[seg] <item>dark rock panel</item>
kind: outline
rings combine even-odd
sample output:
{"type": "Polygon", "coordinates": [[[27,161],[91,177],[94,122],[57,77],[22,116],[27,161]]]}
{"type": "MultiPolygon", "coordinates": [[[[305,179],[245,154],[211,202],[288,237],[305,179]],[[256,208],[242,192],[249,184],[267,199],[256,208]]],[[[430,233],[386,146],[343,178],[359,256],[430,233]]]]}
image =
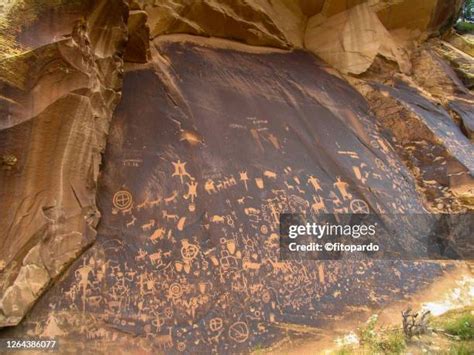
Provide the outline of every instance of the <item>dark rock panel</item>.
{"type": "MultiPolygon", "coordinates": [[[[206,47],[185,43],[162,42],[153,64],[128,72],[125,77],[122,100],[115,113],[100,182],[99,203],[102,215],[97,242],[73,264],[71,268],[37,305],[27,320],[10,334],[33,334],[57,337],[64,348],[85,351],[135,350],[200,353],[236,353],[279,340],[290,324],[322,325],[367,307],[377,307],[416,291],[442,273],[442,267],[437,263],[390,261],[284,261],[279,258],[278,237],[278,214],[282,212],[312,213],[329,212],[417,213],[423,210],[413,179],[398,159],[389,142],[381,136],[363,98],[344,81],[328,73],[327,68],[308,53],[298,52],[256,54],[206,47]]],[[[417,230],[432,220],[428,218],[392,220],[396,227],[411,229],[400,242],[421,253],[425,244],[416,238],[417,230]]]]}
{"type": "MultiPolygon", "coordinates": [[[[461,199],[470,199],[474,190],[474,157],[472,153],[472,144],[458,125],[442,105],[431,102],[416,89],[398,80],[392,87],[380,84],[372,84],[377,91],[369,95],[372,109],[376,112],[378,118],[397,140],[400,146],[400,153],[413,168],[415,175],[427,193],[427,198],[431,206],[442,211],[446,208],[455,207],[449,196],[453,194],[461,199]]],[[[465,118],[469,110],[467,104],[463,115],[465,118]]]]}
{"type": "Polygon", "coordinates": [[[472,141],[474,138],[474,114],[473,105],[469,102],[465,102],[458,100],[454,100],[450,102],[448,107],[457,114],[460,120],[461,128],[464,134],[472,141]]]}

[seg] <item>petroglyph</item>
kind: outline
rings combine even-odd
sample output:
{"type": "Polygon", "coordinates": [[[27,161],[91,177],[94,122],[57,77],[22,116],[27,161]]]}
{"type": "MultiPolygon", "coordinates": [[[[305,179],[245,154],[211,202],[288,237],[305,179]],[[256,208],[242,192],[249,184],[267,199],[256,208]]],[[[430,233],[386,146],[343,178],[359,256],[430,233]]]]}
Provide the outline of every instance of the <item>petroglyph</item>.
{"type": "MultiPolygon", "coordinates": [[[[124,95],[111,125],[122,130],[126,144],[111,137],[102,178],[105,187],[99,194],[102,216],[97,243],[72,265],[70,272],[49,291],[25,325],[33,333],[46,328],[74,339],[101,339],[105,341],[131,333],[130,343],[145,352],[152,353],[160,349],[170,352],[236,353],[248,351],[257,344],[270,343],[285,334],[279,324],[294,323],[318,326],[321,322],[339,319],[343,309],[359,306],[377,289],[380,293],[373,300],[374,305],[383,305],[386,299],[398,295],[402,285],[405,293],[416,290],[420,281],[435,277],[441,271],[437,265],[404,263],[284,261],[279,258],[279,214],[289,212],[311,215],[339,212],[369,213],[374,208],[417,212],[422,208],[414,186],[393,151],[379,135],[373,119],[360,98],[345,84],[323,70],[311,55],[297,51],[283,54],[269,54],[261,64],[255,64],[252,54],[167,43],[161,50],[172,59],[175,73],[187,72],[175,81],[189,104],[187,110],[177,110],[174,102],[165,95],[133,95],[139,88],[152,92],[166,91],[166,85],[153,70],[143,69],[129,72],[125,78],[124,95]],[[342,113],[337,117],[321,103],[308,96],[302,96],[287,81],[288,70],[306,92],[320,92],[346,105],[351,114],[342,113]],[[201,77],[198,68],[212,65],[225,58],[232,59],[225,75],[214,68],[201,77]],[[143,162],[131,168],[123,163],[128,149],[143,162]],[[293,94],[295,100],[291,104],[274,94],[275,87],[293,94]],[[234,86],[252,82],[244,91],[254,92],[253,85],[260,87],[251,100],[234,86]],[[193,134],[183,137],[181,125],[193,128],[193,134]],[[356,123],[365,126],[364,134],[357,134],[356,123]],[[140,130],[136,129],[136,112],[140,112],[140,130]],[[135,153],[147,145],[141,156],[135,153]],[[233,77],[243,78],[237,85],[233,77]]],[[[407,237],[407,243],[417,243],[407,237]]]]}

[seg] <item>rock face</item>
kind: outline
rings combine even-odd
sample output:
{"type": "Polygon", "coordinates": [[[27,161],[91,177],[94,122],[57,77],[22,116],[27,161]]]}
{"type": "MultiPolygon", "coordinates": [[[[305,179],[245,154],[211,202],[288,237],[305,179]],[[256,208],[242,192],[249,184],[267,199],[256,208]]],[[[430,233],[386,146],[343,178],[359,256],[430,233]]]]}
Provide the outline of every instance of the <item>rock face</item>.
{"type": "Polygon", "coordinates": [[[3,164],[0,179],[1,213],[0,258],[2,264],[0,308],[0,326],[17,324],[51,281],[95,239],[95,228],[100,215],[95,203],[95,186],[99,172],[100,156],[105,146],[105,140],[112,112],[120,97],[122,61],[120,55],[125,42],[127,9],[124,3],[101,1],[91,8],[86,21],[80,21],[75,24],[70,37],[39,47],[35,50],[3,59],[0,65],[0,88],[1,92],[0,153],[11,164],[3,164]],[[107,18],[106,13],[113,15],[107,18]]]}
{"type": "MultiPolygon", "coordinates": [[[[326,72],[326,66],[307,52],[277,53],[248,53],[229,49],[211,48],[179,40],[154,42],[158,52],[150,66],[127,71],[124,80],[123,97],[113,120],[99,192],[99,203],[102,215],[97,241],[70,269],[66,277],[50,290],[24,325],[26,331],[34,328],[45,336],[48,322],[53,318],[66,341],[61,344],[76,349],[84,343],[83,351],[103,351],[121,332],[138,336],[134,339],[122,339],[131,349],[202,352],[216,351],[220,353],[245,351],[259,344],[267,345],[282,336],[278,323],[293,323],[317,326],[343,315],[345,307],[361,307],[374,289],[380,289],[372,299],[373,305],[383,305],[385,299],[395,299],[402,286],[411,292],[416,290],[420,281],[440,274],[443,268],[431,263],[359,262],[284,261],[279,258],[278,229],[280,213],[367,212],[416,213],[423,209],[412,178],[400,162],[390,144],[376,131],[376,122],[362,96],[342,80],[326,72]],[[84,342],[101,334],[95,344],[84,342]]],[[[386,239],[402,240],[408,248],[422,254],[428,245],[426,240],[416,238],[415,234],[429,219],[413,215],[404,222],[411,233],[386,239]]]]}
{"type": "Polygon", "coordinates": [[[305,48],[314,53],[342,72],[360,74],[370,66],[378,53],[390,60],[398,62],[403,72],[409,72],[410,67],[407,55],[389,31],[404,30],[411,31],[413,36],[438,30],[452,21],[460,8],[461,1],[434,0],[417,2],[416,4],[409,0],[375,1],[357,0],[353,1],[333,0],[296,1],[282,0],[269,2],[265,0],[249,1],[242,0],[238,1],[201,0],[197,1],[151,1],[143,0],[139,2],[150,17],[149,21],[152,38],[163,34],[184,33],[234,39],[248,44],[284,48],[305,48]]]}
{"type": "Polygon", "coordinates": [[[278,250],[278,217],[280,212],[373,212],[382,220],[385,213],[412,214],[404,220],[384,221],[396,230],[405,247],[425,256],[428,243],[418,232],[437,223],[434,217],[414,216],[419,211],[460,212],[474,208],[472,143],[473,121],[469,51],[456,40],[435,37],[451,24],[461,2],[436,0],[415,2],[406,0],[196,1],[123,1],[59,2],[31,12],[33,3],[4,9],[0,46],[7,54],[0,58],[0,206],[5,213],[0,214],[0,326],[17,325],[49,286],[27,319],[5,334],[56,337],[70,351],[114,351],[245,352],[257,346],[268,346],[282,337],[281,323],[321,326],[362,306],[378,307],[418,290],[443,272],[443,265],[433,262],[301,262],[280,260],[278,250]],[[21,15],[29,19],[21,30],[15,29],[21,15]],[[122,84],[123,62],[128,67],[122,84]]]}
{"type": "Polygon", "coordinates": [[[397,63],[402,72],[407,73],[411,72],[411,65],[407,55],[391,35],[374,12],[367,3],[363,3],[333,16],[329,18],[324,18],[320,16],[315,16],[308,20],[305,36],[305,47],[344,73],[360,74],[368,69],[378,54],[397,63]]]}

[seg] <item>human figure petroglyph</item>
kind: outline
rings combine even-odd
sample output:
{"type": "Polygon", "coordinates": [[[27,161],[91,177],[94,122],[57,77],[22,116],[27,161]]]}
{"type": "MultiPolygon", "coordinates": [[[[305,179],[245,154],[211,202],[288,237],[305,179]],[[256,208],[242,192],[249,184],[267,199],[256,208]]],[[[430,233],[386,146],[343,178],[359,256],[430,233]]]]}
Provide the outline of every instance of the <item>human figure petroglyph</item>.
{"type": "Polygon", "coordinates": [[[222,182],[223,188],[228,188],[236,185],[237,183],[234,177],[231,175],[230,177],[226,177],[222,182]]]}
{"type": "Polygon", "coordinates": [[[346,182],[342,181],[340,177],[337,177],[336,182],[332,185],[338,189],[344,201],[345,200],[349,200],[353,197],[352,196],[347,190],[348,186],[349,186],[346,182]]]}
{"type": "Polygon", "coordinates": [[[313,199],[314,203],[311,206],[311,210],[316,214],[320,213],[322,211],[327,212],[327,209],[325,205],[324,200],[322,197],[313,195],[313,199]]]}
{"type": "Polygon", "coordinates": [[[244,184],[246,191],[248,191],[248,183],[247,183],[249,180],[247,171],[241,171],[240,173],[239,171],[240,181],[244,184]]]}
{"type": "Polygon", "coordinates": [[[208,179],[205,183],[204,189],[208,194],[217,193],[218,191],[216,189],[214,181],[210,179],[208,179]]]}
{"type": "Polygon", "coordinates": [[[78,279],[79,288],[82,292],[83,313],[85,311],[87,294],[87,289],[90,285],[89,278],[90,273],[94,270],[92,268],[90,265],[82,264],[84,265],[75,271],[76,279],[78,279]]]}
{"type": "Polygon", "coordinates": [[[309,184],[314,188],[315,192],[322,191],[322,188],[321,188],[319,179],[312,175],[308,178],[307,183],[308,184],[309,184]]]}
{"type": "Polygon", "coordinates": [[[173,165],[175,170],[174,171],[172,175],[172,177],[177,176],[179,177],[182,184],[184,183],[183,177],[187,177],[191,180],[193,180],[193,179],[190,174],[186,171],[186,162],[182,162],[179,160],[176,162],[172,162],[173,165]]]}
{"type": "Polygon", "coordinates": [[[189,182],[191,183],[186,183],[187,187],[188,185],[188,190],[187,194],[184,195],[184,199],[189,200],[187,199],[191,199],[192,204],[197,196],[197,187],[198,183],[193,181],[189,182]]]}

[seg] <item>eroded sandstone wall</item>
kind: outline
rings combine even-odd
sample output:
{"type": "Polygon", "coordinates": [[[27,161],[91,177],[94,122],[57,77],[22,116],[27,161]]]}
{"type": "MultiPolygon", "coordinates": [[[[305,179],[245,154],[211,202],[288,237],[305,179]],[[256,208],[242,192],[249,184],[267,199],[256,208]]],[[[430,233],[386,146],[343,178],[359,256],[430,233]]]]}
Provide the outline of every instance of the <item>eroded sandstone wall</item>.
{"type": "MultiPolygon", "coordinates": [[[[111,117],[121,96],[123,61],[129,62],[130,76],[141,74],[143,70],[157,73],[166,89],[159,93],[173,98],[178,114],[193,114],[190,98],[180,92],[180,81],[194,75],[185,69],[177,73],[173,72],[173,61],[179,62],[179,55],[160,45],[161,40],[188,44],[187,35],[212,38],[200,46],[184,46],[183,51],[197,52],[193,58],[216,46],[243,52],[256,52],[251,58],[257,63],[268,59],[260,52],[269,49],[282,54],[278,60],[292,62],[291,71],[301,63],[294,58],[294,49],[303,51],[305,56],[320,56],[327,64],[324,70],[336,75],[326,83],[332,89],[343,87],[349,90],[347,82],[339,81],[342,75],[364,96],[370,107],[357,117],[351,116],[352,104],[341,107],[322,89],[309,91],[299,84],[305,78],[288,75],[272,83],[273,90],[291,85],[293,90],[282,90],[281,96],[296,108],[294,95],[309,95],[312,99],[288,115],[296,116],[313,104],[325,106],[334,116],[344,121],[345,128],[366,139],[369,128],[364,128],[365,119],[375,113],[381,127],[390,130],[390,137],[399,140],[393,160],[401,159],[411,170],[426,206],[441,211],[463,210],[472,207],[472,108],[472,96],[465,86],[472,82],[472,58],[464,52],[436,39],[421,45],[429,36],[437,36],[450,26],[459,9],[460,1],[431,0],[417,1],[400,0],[348,1],[331,0],[273,1],[219,1],[215,0],[183,1],[46,1],[23,1],[23,6],[15,7],[16,0],[4,5],[1,19],[0,98],[0,153],[2,161],[0,176],[0,246],[0,326],[17,324],[47,287],[96,237],[96,227],[100,214],[96,207],[97,181],[111,117]],[[420,136],[409,134],[397,121],[406,119],[419,129],[422,140],[416,148],[425,160],[410,153],[414,141],[420,141],[420,136]],[[464,78],[462,83],[445,63],[446,58],[464,78]],[[236,41],[253,46],[238,47],[236,41]],[[220,43],[215,37],[229,40],[220,43]],[[444,124],[432,122],[434,117],[444,124]]],[[[203,62],[202,68],[216,60],[214,67],[232,68],[232,54],[209,50],[209,60],[203,62]]],[[[253,90],[250,80],[234,68],[238,86],[231,82],[237,92],[253,90]]],[[[217,94],[200,101],[214,103],[222,98],[217,94]]],[[[182,119],[182,129],[193,129],[191,121],[182,119]]],[[[200,137],[190,134],[183,138],[199,143],[200,137]]],[[[210,74],[196,65],[195,69],[203,77],[210,74]]],[[[334,165],[346,172],[343,163],[336,160],[334,165]]],[[[143,95],[138,86],[129,95],[143,95]]],[[[401,198],[414,194],[413,185],[401,198]]],[[[303,70],[312,71],[313,66],[305,65],[303,70]]],[[[141,120],[128,114],[127,120],[141,120]]],[[[281,65],[279,71],[290,71],[281,65]]],[[[307,204],[317,203],[309,198],[307,204]]]]}
{"type": "Polygon", "coordinates": [[[120,98],[122,67],[122,54],[127,36],[126,24],[128,13],[127,5],[120,1],[99,1],[88,7],[79,6],[82,13],[76,14],[77,8],[46,3],[42,13],[53,18],[53,23],[62,23],[61,13],[74,22],[51,27],[36,21],[18,40],[18,53],[0,60],[1,119],[0,146],[2,165],[0,188],[2,211],[0,218],[0,253],[1,269],[0,326],[16,325],[44,290],[96,237],[95,229],[100,217],[95,201],[96,187],[102,153],[104,149],[110,120],[114,109],[120,98]],[[67,31],[65,37],[58,36],[61,30],[67,31]]]}

